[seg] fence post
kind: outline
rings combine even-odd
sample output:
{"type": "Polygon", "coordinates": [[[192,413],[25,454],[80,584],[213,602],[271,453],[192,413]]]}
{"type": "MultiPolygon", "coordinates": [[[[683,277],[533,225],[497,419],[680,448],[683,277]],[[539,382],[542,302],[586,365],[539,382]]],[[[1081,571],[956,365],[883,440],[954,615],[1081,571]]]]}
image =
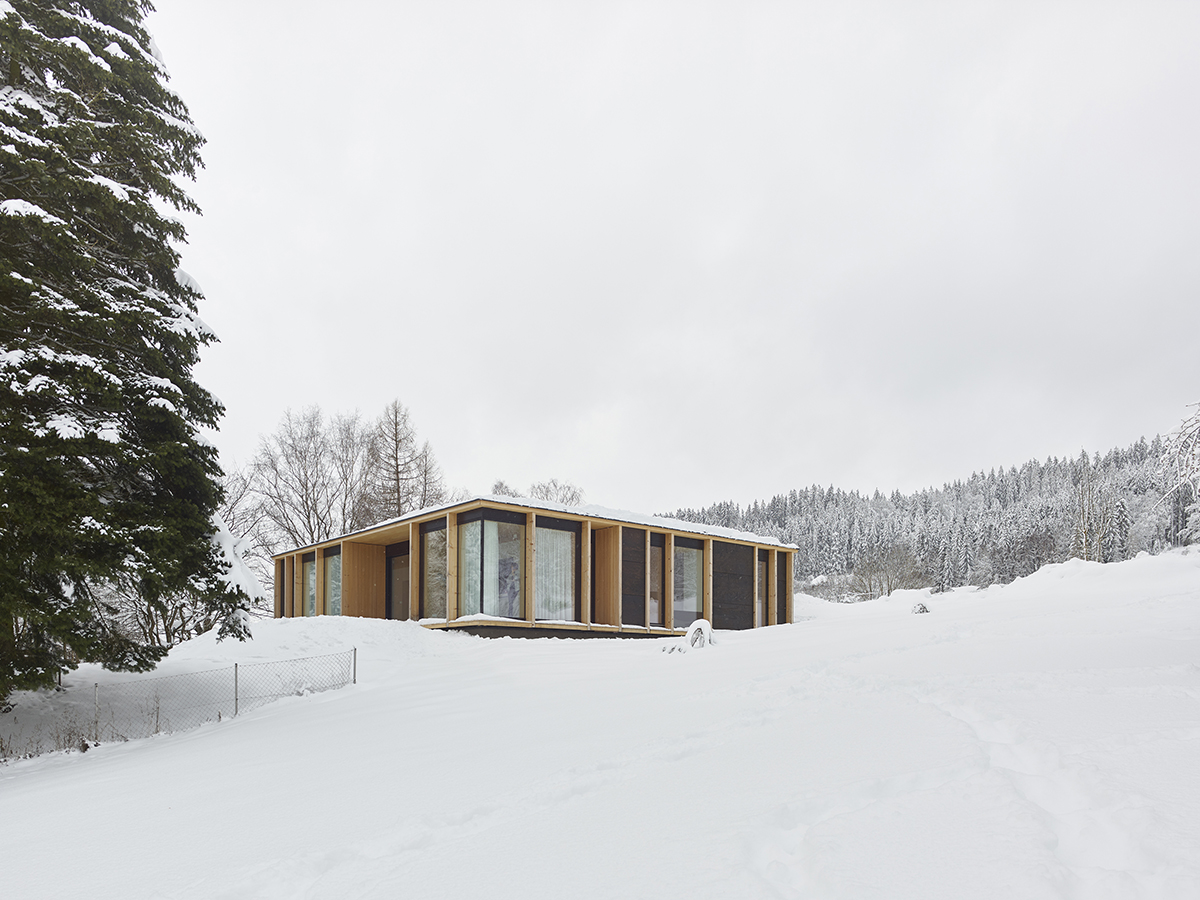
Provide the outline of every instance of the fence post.
{"type": "Polygon", "coordinates": [[[352,676],[352,683],[356,685],[357,659],[357,648],[355,647],[351,649],[353,653],[352,676]]]}
{"type": "Polygon", "coordinates": [[[238,697],[238,665],[235,661],[234,668],[234,716],[236,717],[238,713],[239,698],[238,697]]]}
{"type": "Polygon", "coordinates": [[[98,683],[94,683],[94,734],[93,739],[97,741],[99,740],[99,713],[98,690],[98,683]]]}

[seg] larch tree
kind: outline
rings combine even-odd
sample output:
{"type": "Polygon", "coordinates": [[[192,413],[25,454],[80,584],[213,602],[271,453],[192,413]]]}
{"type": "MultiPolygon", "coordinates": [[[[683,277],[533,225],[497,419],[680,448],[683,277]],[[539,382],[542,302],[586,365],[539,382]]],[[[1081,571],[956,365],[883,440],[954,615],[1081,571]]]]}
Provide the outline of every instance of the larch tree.
{"type": "Polygon", "coordinates": [[[115,583],[131,585],[145,604],[162,604],[184,592],[228,635],[244,636],[252,582],[215,517],[222,495],[217,453],[198,431],[216,425],[223,407],[191,377],[200,349],[216,338],[198,317],[199,288],[177,269],[185,227],[161,210],[199,211],[175,179],[196,174],[203,138],[191,122],[185,104],[174,92],[142,21],[151,8],[146,0],[0,0],[0,370],[0,688],[0,697],[15,689],[49,685],[60,670],[81,659],[129,670],[148,670],[166,650],[121,630],[102,599],[115,583]]]}

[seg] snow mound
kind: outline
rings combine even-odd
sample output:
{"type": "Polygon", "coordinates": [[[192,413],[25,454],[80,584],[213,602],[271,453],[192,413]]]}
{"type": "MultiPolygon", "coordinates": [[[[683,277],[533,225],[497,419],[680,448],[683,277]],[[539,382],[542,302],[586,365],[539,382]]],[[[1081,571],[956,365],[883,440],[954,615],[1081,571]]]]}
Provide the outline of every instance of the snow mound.
{"type": "MultiPolygon", "coordinates": [[[[5,896],[114,898],[309,897],[581,898],[805,897],[1004,900],[1044,897],[1200,897],[1200,553],[1173,552],[1117,564],[1063,563],[1006,586],[938,593],[935,616],[910,614],[926,593],[844,605],[796,595],[799,624],[715,634],[720,653],[664,654],[660,649],[685,640],[490,639],[431,631],[412,623],[331,618],[257,621],[253,641],[219,643],[208,634],[172,651],[157,674],[358,649],[358,684],[338,691],[289,698],[193,731],[0,765],[0,821],[22,823],[6,833],[5,896]],[[67,821],[84,829],[65,863],[61,843],[44,839],[67,821]]],[[[127,678],[84,666],[64,680],[65,693],[87,703],[95,680],[127,678]]],[[[31,715],[41,696],[22,695],[11,715],[31,715]]]]}

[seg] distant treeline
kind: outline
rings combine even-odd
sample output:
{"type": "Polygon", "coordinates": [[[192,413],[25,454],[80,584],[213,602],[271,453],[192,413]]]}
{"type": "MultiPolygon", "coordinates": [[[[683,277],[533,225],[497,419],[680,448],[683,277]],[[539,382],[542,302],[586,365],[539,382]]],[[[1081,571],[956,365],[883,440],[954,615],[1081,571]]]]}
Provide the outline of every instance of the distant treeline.
{"type": "Polygon", "coordinates": [[[967,584],[1007,583],[1048,564],[1076,557],[1103,562],[1120,561],[1145,550],[1154,553],[1185,541],[1187,510],[1193,498],[1188,486],[1165,497],[1173,486],[1163,441],[1157,438],[1091,457],[1084,451],[1075,459],[1030,460],[1021,466],[972,475],[969,479],[909,494],[873,495],[820,486],[794,490],[744,508],[730,501],[699,509],[682,509],[669,515],[690,521],[742,529],[799,545],[795,573],[799,587],[815,578],[858,574],[855,592],[877,594],[898,586],[933,586],[937,591],[967,584]],[[865,572],[892,567],[883,590],[865,572]]]}

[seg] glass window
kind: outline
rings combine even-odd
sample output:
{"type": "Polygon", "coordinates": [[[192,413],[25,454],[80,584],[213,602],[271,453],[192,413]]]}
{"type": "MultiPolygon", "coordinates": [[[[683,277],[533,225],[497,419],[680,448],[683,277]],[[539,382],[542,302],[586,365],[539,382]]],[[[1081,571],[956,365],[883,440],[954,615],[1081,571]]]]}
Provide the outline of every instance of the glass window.
{"type": "Polygon", "coordinates": [[[576,620],[576,611],[578,531],[542,526],[540,516],[536,534],[536,618],[540,620],[576,620]]]}
{"type": "Polygon", "coordinates": [[[315,552],[302,555],[302,575],[303,607],[305,616],[313,616],[317,615],[316,606],[316,561],[315,552]]]}
{"type": "Polygon", "coordinates": [[[512,618],[523,618],[525,530],[524,514],[511,514],[489,510],[480,510],[460,516],[458,573],[459,583],[459,616],[481,614],[512,618]],[[472,519],[463,522],[468,515],[472,519]]]}
{"type": "Polygon", "coordinates": [[[665,625],[664,614],[665,609],[664,596],[665,574],[665,535],[652,533],[650,537],[650,607],[649,611],[650,619],[648,624],[660,626],[665,625]]]}
{"type": "Polygon", "coordinates": [[[342,607],[341,548],[329,548],[324,551],[324,583],[325,615],[342,615],[342,607]]]}
{"type": "Polygon", "coordinates": [[[394,620],[408,620],[410,611],[410,560],[409,545],[406,541],[387,547],[387,569],[386,596],[389,617],[394,620]]]}
{"type": "Polygon", "coordinates": [[[445,519],[432,523],[426,523],[421,526],[421,566],[422,576],[420,596],[422,618],[447,618],[447,535],[445,519]]]}
{"type": "Polygon", "coordinates": [[[674,568],[673,587],[673,623],[675,628],[686,628],[703,615],[703,546],[701,541],[676,537],[674,543],[673,564],[674,568]]]}

